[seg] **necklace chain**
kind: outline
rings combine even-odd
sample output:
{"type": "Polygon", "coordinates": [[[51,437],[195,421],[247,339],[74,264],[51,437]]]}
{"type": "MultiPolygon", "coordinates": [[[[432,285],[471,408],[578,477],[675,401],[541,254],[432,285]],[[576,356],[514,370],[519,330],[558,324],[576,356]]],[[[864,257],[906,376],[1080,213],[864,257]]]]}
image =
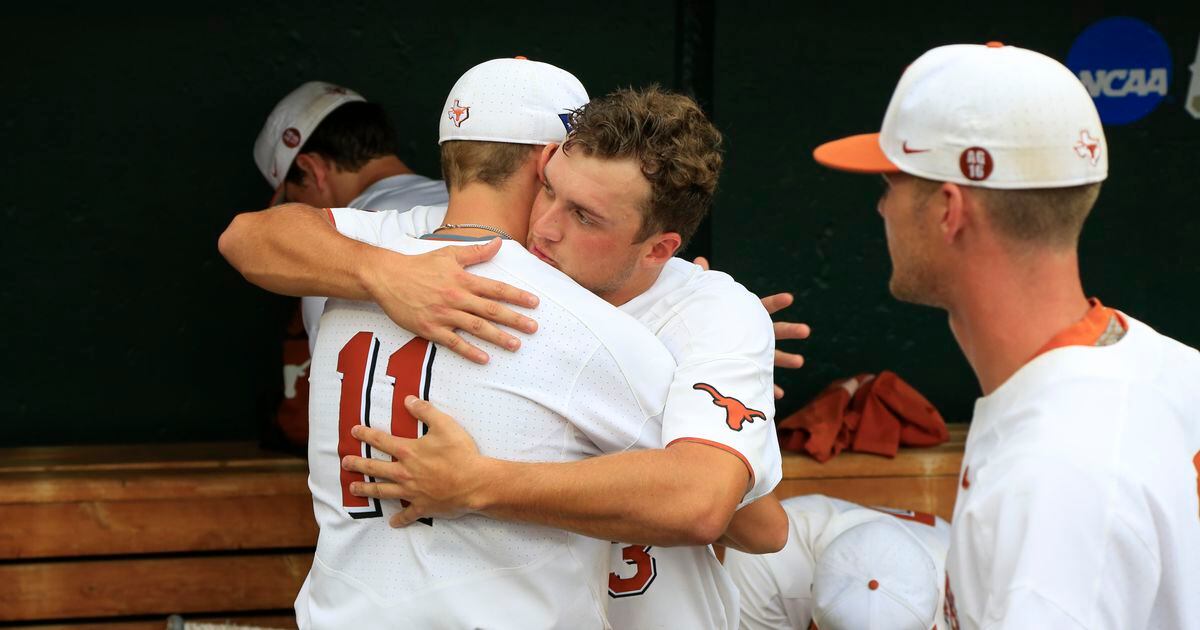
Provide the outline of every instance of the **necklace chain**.
{"type": "Polygon", "coordinates": [[[512,236],[503,230],[495,227],[479,224],[465,223],[463,224],[443,224],[432,231],[435,233],[442,230],[449,229],[457,229],[466,228],[479,229],[492,232],[499,235],[504,239],[513,240],[512,236]]]}

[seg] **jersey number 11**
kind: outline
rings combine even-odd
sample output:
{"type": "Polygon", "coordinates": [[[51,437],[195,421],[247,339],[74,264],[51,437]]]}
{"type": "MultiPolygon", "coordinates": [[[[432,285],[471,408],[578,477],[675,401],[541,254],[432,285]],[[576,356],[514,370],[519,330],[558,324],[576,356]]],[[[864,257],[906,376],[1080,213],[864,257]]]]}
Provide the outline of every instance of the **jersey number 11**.
{"type": "MultiPolygon", "coordinates": [[[[371,411],[372,389],[375,384],[375,370],[381,342],[373,333],[364,331],[354,335],[339,352],[337,369],[341,377],[339,408],[338,459],[353,455],[372,458],[370,446],[354,438],[349,431],[357,424],[371,426],[371,411]]],[[[428,401],[431,370],[437,347],[421,337],[415,337],[389,355],[383,383],[391,387],[391,433],[397,437],[417,438],[424,434],[426,427],[405,409],[404,400],[410,394],[428,401]]],[[[344,470],[339,467],[343,507],[351,517],[358,519],[382,517],[383,513],[378,499],[354,496],[349,490],[350,484],[356,481],[376,481],[362,474],[344,470]]],[[[419,519],[424,523],[432,526],[432,519],[419,519]]]]}

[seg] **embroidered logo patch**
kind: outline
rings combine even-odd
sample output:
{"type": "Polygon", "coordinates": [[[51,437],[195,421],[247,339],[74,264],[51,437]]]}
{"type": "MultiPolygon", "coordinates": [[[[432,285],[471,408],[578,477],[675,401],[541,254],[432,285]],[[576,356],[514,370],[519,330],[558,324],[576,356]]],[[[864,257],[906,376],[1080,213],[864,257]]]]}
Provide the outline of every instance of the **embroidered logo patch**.
{"type": "Polygon", "coordinates": [[[693,389],[707,392],[713,399],[713,405],[726,409],[726,422],[729,428],[735,431],[741,431],[744,423],[752,422],[756,419],[765,419],[765,414],[760,411],[747,408],[743,403],[735,398],[724,396],[711,385],[704,383],[695,383],[693,389]]]}
{"type": "Polygon", "coordinates": [[[1080,139],[1074,146],[1075,153],[1081,158],[1090,158],[1090,162],[1093,166],[1097,164],[1100,157],[1101,148],[1099,139],[1091,137],[1087,130],[1080,131],[1080,139]]]}
{"type": "Polygon", "coordinates": [[[461,105],[459,99],[455,99],[452,107],[448,111],[448,118],[453,121],[456,127],[461,127],[462,123],[469,119],[470,113],[470,107],[461,105]]]}

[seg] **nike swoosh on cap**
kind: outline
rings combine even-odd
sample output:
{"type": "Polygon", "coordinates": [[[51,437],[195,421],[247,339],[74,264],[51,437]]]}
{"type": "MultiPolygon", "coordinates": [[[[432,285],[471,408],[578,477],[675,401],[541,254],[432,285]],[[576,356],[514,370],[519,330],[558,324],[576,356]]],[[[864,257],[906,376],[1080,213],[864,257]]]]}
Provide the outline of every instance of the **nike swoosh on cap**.
{"type": "Polygon", "coordinates": [[[931,149],[915,149],[908,147],[906,140],[902,144],[902,149],[905,154],[909,154],[929,152],[931,149]]]}

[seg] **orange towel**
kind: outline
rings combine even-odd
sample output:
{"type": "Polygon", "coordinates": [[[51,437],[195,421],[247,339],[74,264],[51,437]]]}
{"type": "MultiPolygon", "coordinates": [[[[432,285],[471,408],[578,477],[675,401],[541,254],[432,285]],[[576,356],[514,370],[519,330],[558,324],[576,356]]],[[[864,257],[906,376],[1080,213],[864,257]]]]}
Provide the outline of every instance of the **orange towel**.
{"type": "Polygon", "coordinates": [[[933,446],[946,441],[949,436],[944,420],[933,405],[893,372],[885,371],[878,375],[864,374],[833,383],[807,405],[783,420],[778,426],[780,446],[787,451],[807,452],[819,461],[824,462],[846,449],[894,458],[900,446],[933,446]]]}

